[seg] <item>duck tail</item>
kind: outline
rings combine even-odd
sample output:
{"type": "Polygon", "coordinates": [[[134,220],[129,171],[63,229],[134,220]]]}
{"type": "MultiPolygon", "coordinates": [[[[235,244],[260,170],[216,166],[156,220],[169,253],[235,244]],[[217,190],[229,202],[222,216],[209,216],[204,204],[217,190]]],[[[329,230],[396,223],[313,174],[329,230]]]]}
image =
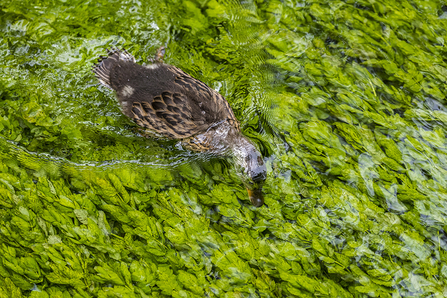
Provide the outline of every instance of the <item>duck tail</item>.
{"type": "Polygon", "coordinates": [[[111,84],[110,77],[110,73],[115,63],[122,61],[126,61],[135,63],[136,61],[134,57],[128,52],[124,49],[120,50],[116,48],[114,49],[106,49],[109,55],[105,56],[100,56],[97,63],[93,65],[93,69],[92,70],[95,75],[101,84],[108,88],[112,89],[111,84]]]}

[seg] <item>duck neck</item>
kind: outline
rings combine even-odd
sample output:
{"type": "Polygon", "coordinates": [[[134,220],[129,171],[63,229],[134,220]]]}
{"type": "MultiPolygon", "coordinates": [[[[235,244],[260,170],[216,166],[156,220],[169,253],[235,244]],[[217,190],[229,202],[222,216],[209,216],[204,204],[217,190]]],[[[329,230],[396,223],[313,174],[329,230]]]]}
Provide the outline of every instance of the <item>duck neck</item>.
{"type": "Polygon", "coordinates": [[[246,152],[249,152],[256,147],[236,128],[227,122],[224,122],[216,127],[213,133],[213,147],[219,150],[221,155],[232,156],[237,159],[245,158],[246,152]]]}

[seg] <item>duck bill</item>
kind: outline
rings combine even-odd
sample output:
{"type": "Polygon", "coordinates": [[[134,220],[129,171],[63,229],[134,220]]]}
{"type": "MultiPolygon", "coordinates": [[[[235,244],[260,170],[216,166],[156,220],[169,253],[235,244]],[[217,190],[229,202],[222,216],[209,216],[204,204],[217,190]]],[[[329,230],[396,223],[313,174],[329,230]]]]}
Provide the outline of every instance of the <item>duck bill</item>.
{"type": "Polygon", "coordinates": [[[254,189],[248,189],[247,187],[247,193],[248,191],[249,198],[253,206],[258,207],[260,207],[264,204],[264,200],[262,192],[262,188],[254,189]]]}

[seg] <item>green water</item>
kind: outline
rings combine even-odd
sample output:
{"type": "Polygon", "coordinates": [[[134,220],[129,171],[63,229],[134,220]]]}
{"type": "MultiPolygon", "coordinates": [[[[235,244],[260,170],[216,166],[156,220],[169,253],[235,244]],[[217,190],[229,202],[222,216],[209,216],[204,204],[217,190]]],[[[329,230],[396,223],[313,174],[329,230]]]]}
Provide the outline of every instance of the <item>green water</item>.
{"type": "Polygon", "coordinates": [[[79,0],[2,1],[0,8],[0,297],[389,297],[447,297],[447,256],[446,213],[447,207],[447,128],[447,1],[390,1],[384,0],[336,1],[232,1],[201,0],[131,1],[79,0]],[[264,190],[266,206],[253,208],[230,160],[185,151],[174,141],[141,138],[130,120],[121,114],[113,92],[99,86],[91,71],[92,64],[111,47],[124,47],[142,64],[162,45],[167,45],[165,63],[173,64],[218,90],[229,102],[241,124],[243,132],[261,148],[269,170],[264,190]]]}

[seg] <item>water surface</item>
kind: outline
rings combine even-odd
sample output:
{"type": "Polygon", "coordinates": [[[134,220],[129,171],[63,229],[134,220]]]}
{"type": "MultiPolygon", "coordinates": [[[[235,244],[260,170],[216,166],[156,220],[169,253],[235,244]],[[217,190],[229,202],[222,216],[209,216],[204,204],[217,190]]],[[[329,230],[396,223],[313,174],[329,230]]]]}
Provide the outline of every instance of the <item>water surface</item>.
{"type": "Polygon", "coordinates": [[[242,1],[76,1],[23,1],[0,1],[0,276],[0,293],[6,297],[259,297],[447,297],[447,237],[445,233],[447,202],[446,90],[447,67],[447,5],[441,1],[242,1]],[[130,120],[121,114],[113,93],[98,85],[91,71],[92,64],[111,47],[127,48],[140,63],[147,62],[161,45],[167,45],[165,62],[177,66],[220,92],[229,102],[245,133],[261,148],[269,171],[264,189],[266,206],[253,208],[230,160],[185,151],[174,141],[141,138],[130,120]]]}

